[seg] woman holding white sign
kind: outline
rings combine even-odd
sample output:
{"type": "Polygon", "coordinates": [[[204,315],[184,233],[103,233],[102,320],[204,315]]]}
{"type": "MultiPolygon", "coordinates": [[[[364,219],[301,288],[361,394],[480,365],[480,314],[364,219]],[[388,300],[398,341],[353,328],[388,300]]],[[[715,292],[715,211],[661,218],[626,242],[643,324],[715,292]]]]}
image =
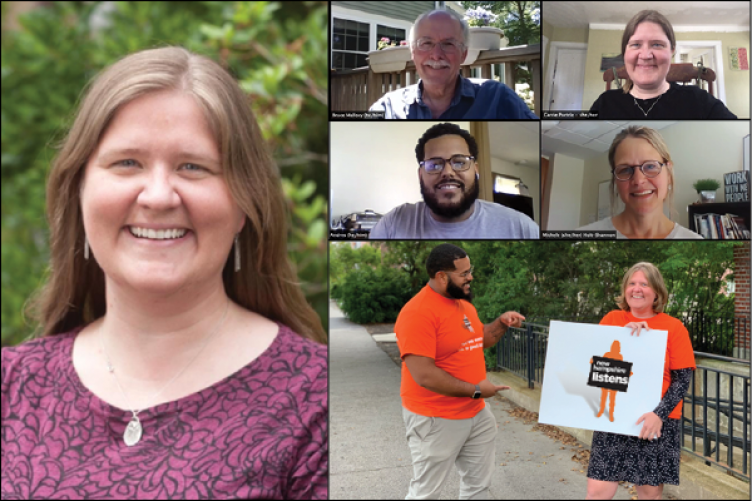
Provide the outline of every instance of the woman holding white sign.
{"type": "Polygon", "coordinates": [[[620,309],[609,313],[601,320],[600,325],[625,326],[631,328],[636,336],[652,329],[668,331],[668,337],[663,375],[662,400],[655,409],[642,415],[636,423],[643,425],[638,437],[595,431],[593,436],[590,461],[588,469],[587,499],[611,499],[616,491],[619,481],[628,481],[636,486],[639,499],[661,499],[664,483],[678,485],[681,449],[681,413],[683,397],[687,390],[695,367],[694,355],[688,332],[680,321],[662,312],[669,297],[661,273],[652,263],[640,262],[631,267],[625,275],[622,283],[621,295],[615,299],[620,309]]]}

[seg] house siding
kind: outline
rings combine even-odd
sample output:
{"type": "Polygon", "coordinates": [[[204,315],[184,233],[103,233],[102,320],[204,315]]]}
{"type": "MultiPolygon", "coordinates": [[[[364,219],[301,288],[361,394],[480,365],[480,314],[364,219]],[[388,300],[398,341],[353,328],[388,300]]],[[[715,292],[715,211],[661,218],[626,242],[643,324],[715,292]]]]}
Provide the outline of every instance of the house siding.
{"type": "Polygon", "coordinates": [[[430,1],[411,1],[407,2],[401,1],[331,1],[332,5],[379,15],[402,20],[412,22],[417,18],[419,14],[434,8],[436,2],[430,1]]]}

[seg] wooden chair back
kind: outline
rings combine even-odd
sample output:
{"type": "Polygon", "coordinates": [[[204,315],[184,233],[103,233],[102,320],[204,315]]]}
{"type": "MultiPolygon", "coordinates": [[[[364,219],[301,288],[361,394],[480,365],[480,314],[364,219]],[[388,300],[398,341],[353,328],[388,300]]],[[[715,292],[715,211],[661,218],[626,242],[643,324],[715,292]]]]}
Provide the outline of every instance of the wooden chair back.
{"type": "MultiPolygon", "coordinates": [[[[708,90],[711,95],[714,95],[713,87],[713,83],[716,79],[715,73],[712,69],[703,67],[700,69],[696,66],[690,63],[677,63],[671,64],[666,79],[668,82],[689,83],[694,80],[696,85],[699,85],[698,76],[700,80],[708,81],[708,90]]],[[[603,79],[606,84],[606,90],[610,90],[611,84],[614,80],[614,72],[612,68],[603,72],[603,79]]],[[[624,79],[629,78],[624,65],[616,70],[616,74],[619,79],[624,79]]]]}

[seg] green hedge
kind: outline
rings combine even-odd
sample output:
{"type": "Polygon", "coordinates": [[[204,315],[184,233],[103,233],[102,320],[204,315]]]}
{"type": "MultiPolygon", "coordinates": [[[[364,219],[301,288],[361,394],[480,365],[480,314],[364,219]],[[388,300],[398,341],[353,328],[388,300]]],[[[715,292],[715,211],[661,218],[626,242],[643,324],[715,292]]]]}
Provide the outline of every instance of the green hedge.
{"type": "Polygon", "coordinates": [[[368,267],[349,272],[340,285],[341,308],[350,320],[359,324],[374,323],[394,322],[403,306],[412,298],[412,292],[408,275],[400,270],[389,268],[375,269],[368,267]]]}

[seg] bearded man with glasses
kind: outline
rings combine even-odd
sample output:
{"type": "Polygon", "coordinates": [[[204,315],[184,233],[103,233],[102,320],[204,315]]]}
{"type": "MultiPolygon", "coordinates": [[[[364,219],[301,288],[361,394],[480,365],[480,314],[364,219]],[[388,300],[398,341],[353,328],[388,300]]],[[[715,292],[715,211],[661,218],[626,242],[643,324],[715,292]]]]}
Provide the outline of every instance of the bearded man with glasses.
{"type": "Polygon", "coordinates": [[[521,239],[538,238],[539,230],[535,222],[526,215],[503,205],[478,199],[479,193],[479,176],[477,164],[478,147],[473,135],[453,123],[440,123],[429,128],[419,140],[415,150],[418,163],[418,176],[424,202],[408,203],[399,206],[387,213],[370,232],[369,239],[521,239]]]}
{"type": "Polygon", "coordinates": [[[469,27],[464,19],[455,11],[439,9],[420,14],[410,32],[411,55],[420,78],[417,84],[405,87],[386,94],[370,107],[370,111],[383,111],[388,119],[539,119],[511,88],[495,80],[488,80],[477,84],[459,74],[459,69],[468,52],[469,27]]]}
{"type": "Polygon", "coordinates": [[[472,303],[470,284],[473,279],[473,269],[466,251],[451,244],[440,244],[432,250],[426,262],[426,269],[430,278],[428,284],[402,308],[394,327],[402,361],[401,396],[408,443],[411,451],[414,471],[406,499],[437,499],[454,463],[460,476],[460,499],[490,499],[489,488],[493,471],[495,452],[496,424],[494,415],[484,400],[509,387],[495,385],[486,378],[486,369],[483,349],[494,346],[510,327],[521,327],[524,317],[515,311],[506,312],[488,324],[482,324],[472,303]]]}

